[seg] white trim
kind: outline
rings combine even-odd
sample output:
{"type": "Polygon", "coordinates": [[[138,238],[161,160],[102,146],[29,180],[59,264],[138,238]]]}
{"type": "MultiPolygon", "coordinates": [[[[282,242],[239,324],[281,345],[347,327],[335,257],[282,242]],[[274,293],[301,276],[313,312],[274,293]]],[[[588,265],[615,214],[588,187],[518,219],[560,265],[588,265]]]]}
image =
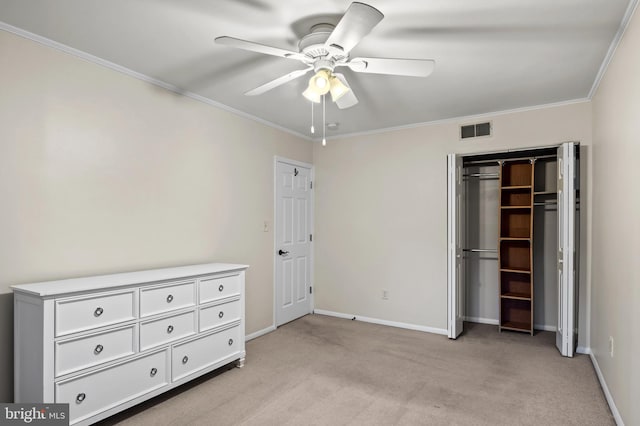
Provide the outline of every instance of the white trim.
{"type": "Polygon", "coordinates": [[[588,347],[581,346],[577,346],[576,351],[576,353],[581,354],[587,355],[591,355],[592,353],[591,349],[588,347]]]}
{"type": "Polygon", "coordinates": [[[276,330],[276,329],[275,325],[271,325],[271,326],[247,335],[245,337],[245,342],[249,341],[267,334],[276,330]]]}
{"type": "Polygon", "coordinates": [[[216,101],[194,93],[186,91],[178,87],[106,60],[85,52],[47,38],[13,26],[4,22],[0,21],[0,29],[5,31],[30,40],[90,62],[143,81],[160,87],[172,92],[223,110],[239,116],[298,137],[311,142],[313,139],[306,135],[287,128],[242,111],[236,109],[216,101]]]}
{"type": "Polygon", "coordinates": [[[595,370],[602,389],[604,393],[610,409],[615,421],[618,426],[624,426],[623,420],[616,406],[612,395],[610,392],[595,356],[591,350],[589,350],[589,355],[595,370]]]}
{"type": "MultiPolygon", "coordinates": [[[[463,116],[410,124],[363,131],[359,132],[348,133],[327,138],[328,141],[361,136],[367,136],[390,132],[417,128],[434,125],[458,123],[489,118],[516,113],[532,111],[549,108],[565,106],[590,102],[591,98],[579,98],[570,100],[538,105],[484,113],[475,115],[463,116]]],[[[312,141],[316,142],[320,140],[313,137],[312,141]]]]}
{"type": "MultiPolygon", "coordinates": [[[[465,316],[464,319],[465,321],[470,322],[491,325],[495,325],[495,326],[499,325],[499,319],[494,319],[478,317],[473,317],[465,316]]],[[[537,330],[556,332],[556,326],[552,325],[534,324],[534,329],[537,330]]]]}
{"type": "Polygon", "coordinates": [[[629,24],[638,4],[638,0],[631,0],[628,5],[619,27],[610,45],[606,55],[600,67],[588,96],[590,100],[594,97],[605,74],[611,62],[629,24]]]}
{"type": "MultiPolygon", "coordinates": [[[[315,166],[312,164],[275,155],[273,166],[273,222],[271,228],[273,232],[273,308],[272,320],[275,328],[278,326],[276,315],[277,306],[276,301],[276,286],[277,284],[276,269],[277,236],[276,230],[277,218],[277,167],[278,163],[282,163],[309,169],[311,182],[315,185],[315,166]]],[[[313,240],[310,244],[309,254],[310,258],[309,262],[310,266],[310,282],[309,284],[312,289],[310,296],[310,313],[314,313],[315,299],[315,290],[314,279],[315,271],[314,264],[315,254],[313,240]]],[[[315,235],[314,221],[315,199],[315,188],[311,188],[310,197],[310,234],[315,235]]]]}
{"type": "Polygon", "coordinates": [[[356,320],[376,324],[424,332],[448,336],[448,330],[444,329],[424,326],[414,324],[391,321],[380,319],[361,316],[330,311],[318,309],[315,309],[313,313],[316,314],[329,316],[346,319],[356,320]]]}
{"type": "Polygon", "coordinates": [[[494,325],[496,326],[499,325],[499,321],[497,319],[493,319],[478,317],[473,317],[465,316],[463,321],[477,323],[481,324],[494,325]]]}

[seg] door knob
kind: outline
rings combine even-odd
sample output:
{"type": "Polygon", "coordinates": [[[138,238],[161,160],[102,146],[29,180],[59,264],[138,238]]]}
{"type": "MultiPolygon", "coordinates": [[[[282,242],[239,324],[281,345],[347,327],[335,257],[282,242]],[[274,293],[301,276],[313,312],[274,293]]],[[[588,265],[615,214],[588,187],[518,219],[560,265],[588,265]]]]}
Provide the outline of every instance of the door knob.
{"type": "Polygon", "coordinates": [[[289,253],[288,251],[284,251],[280,249],[278,252],[279,255],[283,256],[288,254],[289,253]]]}

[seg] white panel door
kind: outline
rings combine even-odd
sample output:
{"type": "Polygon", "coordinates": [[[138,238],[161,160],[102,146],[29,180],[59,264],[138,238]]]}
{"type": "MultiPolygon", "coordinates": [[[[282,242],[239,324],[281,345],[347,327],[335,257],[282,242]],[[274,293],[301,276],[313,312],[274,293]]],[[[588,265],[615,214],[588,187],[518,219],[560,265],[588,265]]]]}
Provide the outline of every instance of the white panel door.
{"type": "Polygon", "coordinates": [[[275,260],[275,295],[276,299],[275,306],[276,325],[278,326],[310,313],[312,308],[311,301],[311,190],[311,167],[308,165],[290,164],[279,159],[276,163],[276,195],[275,260]]]}
{"type": "Polygon", "coordinates": [[[571,143],[564,143],[558,149],[558,274],[558,325],[556,335],[556,345],[563,356],[573,357],[575,349],[575,274],[575,229],[576,197],[575,178],[576,174],[575,161],[575,145],[571,143]]]}
{"type": "Polygon", "coordinates": [[[463,177],[462,158],[453,154],[448,154],[448,161],[448,275],[448,338],[455,339],[463,332],[464,305],[465,301],[463,248],[464,240],[464,203],[465,199],[463,177]]]}

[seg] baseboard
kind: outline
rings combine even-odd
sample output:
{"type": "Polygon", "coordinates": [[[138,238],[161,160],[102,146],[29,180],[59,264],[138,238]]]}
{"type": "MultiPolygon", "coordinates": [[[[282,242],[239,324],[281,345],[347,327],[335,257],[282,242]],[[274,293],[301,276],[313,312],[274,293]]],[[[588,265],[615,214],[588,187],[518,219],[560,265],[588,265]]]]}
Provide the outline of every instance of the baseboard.
{"type": "Polygon", "coordinates": [[[576,353],[588,355],[592,355],[590,354],[592,353],[590,348],[581,346],[577,346],[579,347],[576,347],[576,353]]]}
{"type": "Polygon", "coordinates": [[[276,330],[276,329],[275,325],[272,325],[266,328],[247,335],[245,337],[245,341],[249,341],[269,333],[276,330]]]}
{"type": "MultiPolygon", "coordinates": [[[[483,324],[494,325],[496,326],[499,325],[499,321],[496,319],[485,318],[479,317],[470,317],[466,316],[468,317],[464,317],[464,320],[470,322],[483,324]]],[[[556,326],[550,325],[534,324],[534,329],[537,330],[556,332],[556,326]]]]}
{"type": "Polygon", "coordinates": [[[315,309],[313,314],[317,314],[341,318],[354,320],[388,326],[437,334],[446,336],[448,333],[446,329],[435,328],[413,324],[391,321],[380,319],[367,317],[324,310],[319,309],[315,309]]]}
{"type": "Polygon", "coordinates": [[[485,318],[479,317],[472,317],[466,316],[465,318],[464,316],[464,321],[483,324],[491,325],[495,325],[495,326],[499,325],[499,321],[496,319],[485,318]]]}
{"type": "Polygon", "coordinates": [[[604,393],[610,409],[614,417],[615,422],[619,426],[624,426],[624,423],[606,383],[595,356],[589,348],[589,355],[595,370],[602,389],[604,393]]]}

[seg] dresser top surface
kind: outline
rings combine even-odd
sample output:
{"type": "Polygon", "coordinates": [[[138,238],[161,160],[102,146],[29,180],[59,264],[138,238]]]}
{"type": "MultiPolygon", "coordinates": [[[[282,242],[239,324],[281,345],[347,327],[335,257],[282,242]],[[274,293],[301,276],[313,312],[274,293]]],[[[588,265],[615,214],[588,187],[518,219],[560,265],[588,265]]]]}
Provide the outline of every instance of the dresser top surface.
{"type": "Polygon", "coordinates": [[[51,297],[74,293],[114,289],[139,284],[146,284],[174,279],[187,278],[212,274],[247,270],[248,265],[238,264],[210,263],[185,266],[104,275],[49,281],[11,286],[14,292],[20,292],[45,297],[51,297]]]}

